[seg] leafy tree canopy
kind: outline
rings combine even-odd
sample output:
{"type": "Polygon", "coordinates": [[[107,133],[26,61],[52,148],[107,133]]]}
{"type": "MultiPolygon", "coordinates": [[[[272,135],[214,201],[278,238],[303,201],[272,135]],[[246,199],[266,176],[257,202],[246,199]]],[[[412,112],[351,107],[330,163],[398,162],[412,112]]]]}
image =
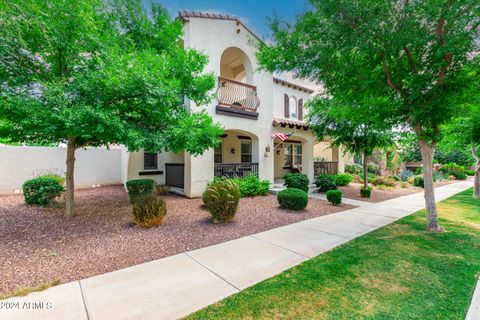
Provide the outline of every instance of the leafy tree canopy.
{"type": "Polygon", "coordinates": [[[465,65],[472,64],[478,65],[478,61],[471,60],[471,53],[478,49],[474,41],[479,35],[480,3],[476,0],[452,1],[381,1],[359,0],[355,1],[311,0],[313,10],[302,15],[293,26],[274,19],[272,25],[274,44],[263,43],[258,57],[261,64],[269,70],[291,70],[300,76],[323,82],[329,94],[350,101],[359,101],[358,92],[366,92],[362,96],[371,100],[389,97],[390,103],[378,103],[375,111],[403,125],[409,125],[420,137],[432,142],[440,140],[439,125],[448,121],[455,113],[455,107],[467,96],[460,94],[469,79],[464,70],[465,65]]]}
{"type": "Polygon", "coordinates": [[[2,85],[0,98],[0,135],[12,141],[42,143],[65,141],[69,137],[75,137],[75,147],[106,145],[113,143],[125,144],[130,150],[137,150],[144,147],[151,151],[171,150],[175,151],[186,150],[194,154],[199,154],[216,143],[221,131],[205,113],[190,113],[183,106],[184,96],[200,105],[206,103],[210,99],[208,92],[214,87],[214,76],[202,72],[207,62],[207,57],[193,50],[185,50],[181,45],[182,28],[180,21],[171,21],[166,11],[157,5],[152,5],[151,15],[147,14],[139,1],[116,0],[107,2],[100,0],[39,1],[31,0],[13,0],[0,3],[0,81],[2,85]]]}

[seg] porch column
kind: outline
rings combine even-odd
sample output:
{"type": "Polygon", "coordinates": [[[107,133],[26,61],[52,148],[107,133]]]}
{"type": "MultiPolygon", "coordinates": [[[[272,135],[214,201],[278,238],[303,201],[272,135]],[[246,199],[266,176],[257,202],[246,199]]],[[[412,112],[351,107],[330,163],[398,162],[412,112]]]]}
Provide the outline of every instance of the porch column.
{"type": "Polygon", "coordinates": [[[314,160],[313,162],[314,154],[314,141],[307,141],[303,143],[302,148],[302,154],[303,152],[302,159],[302,169],[303,173],[307,175],[310,182],[310,183],[314,183],[314,160]]]}
{"type": "Polygon", "coordinates": [[[196,157],[188,153],[185,153],[185,171],[184,192],[187,197],[192,198],[201,197],[206,188],[207,184],[213,180],[214,176],[214,149],[210,149],[205,151],[203,155],[196,156],[196,157]]]}
{"type": "Polygon", "coordinates": [[[338,172],[340,173],[344,173],[345,171],[345,161],[343,153],[343,149],[342,146],[340,146],[337,148],[338,168],[338,172]]]}

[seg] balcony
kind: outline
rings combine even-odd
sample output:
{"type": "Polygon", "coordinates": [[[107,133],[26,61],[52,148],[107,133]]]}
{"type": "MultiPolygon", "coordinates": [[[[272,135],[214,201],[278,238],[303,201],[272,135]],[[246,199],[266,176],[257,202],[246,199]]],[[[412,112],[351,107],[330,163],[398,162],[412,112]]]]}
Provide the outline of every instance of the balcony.
{"type": "Polygon", "coordinates": [[[258,114],[257,110],[260,104],[260,100],[257,96],[257,91],[256,87],[245,83],[221,77],[219,77],[218,80],[217,96],[218,104],[216,110],[216,114],[223,114],[256,120],[258,118],[258,114]]]}

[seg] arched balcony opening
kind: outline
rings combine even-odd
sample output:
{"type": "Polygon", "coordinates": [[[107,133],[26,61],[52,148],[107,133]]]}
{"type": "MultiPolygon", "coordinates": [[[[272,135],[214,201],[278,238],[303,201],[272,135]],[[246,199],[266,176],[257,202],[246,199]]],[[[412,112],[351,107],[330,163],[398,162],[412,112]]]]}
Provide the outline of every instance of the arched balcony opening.
{"type": "Polygon", "coordinates": [[[218,80],[217,98],[219,105],[224,108],[236,109],[240,115],[242,111],[251,112],[256,112],[260,104],[260,101],[257,96],[257,88],[253,84],[253,69],[250,61],[247,55],[240,48],[230,47],[223,52],[220,63],[220,76],[218,80]]]}

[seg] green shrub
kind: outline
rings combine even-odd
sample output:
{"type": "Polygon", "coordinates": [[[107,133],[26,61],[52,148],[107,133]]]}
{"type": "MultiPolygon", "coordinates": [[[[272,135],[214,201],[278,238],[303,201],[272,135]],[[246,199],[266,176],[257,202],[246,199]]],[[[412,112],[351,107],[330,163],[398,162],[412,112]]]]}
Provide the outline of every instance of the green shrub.
{"type": "Polygon", "coordinates": [[[141,227],[148,228],[156,227],[164,223],[164,220],[167,212],[166,205],[164,200],[151,194],[143,194],[145,195],[136,196],[133,205],[133,212],[134,220],[137,225],[141,227]]]}
{"type": "Polygon", "coordinates": [[[465,169],[464,173],[465,172],[468,176],[473,176],[475,175],[475,171],[469,169],[465,169]]]}
{"type": "Polygon", "coordinates": [[[342,191],[338,190],[330,190],[326,192],[326,194],[327,200],[334,205],[338,205],[342,203],[342,191]]]}
{"type": "Polygon", "coordinates": [[[455,176],[455,179],[458,180],[466,180],[467,178],[467,174],[465,172],[461,171],[451,171],[450,170],[449,175],[455,176]]]}
{"type": "Polygon", "coordinates": [[[424,187],[424,180],[423,176],[418,175],[414,177],[413,185],[417,187],[425,188],[424,187]]]}
{"type": "Polygon", "coordinates": [[[284,185],[288,188],[294,188],[302,190],[306,192],[308,192],[309,188],[309,180],[307,176],[307,175],[299,173],[289,173],[284,176],[284,185]]]}
{"type": "Polygon", "coordinates": [[[416,175],[421,175],[423,172],[423,168],[421,165],[419,168],[418,166],[415,172],[416,175]]]}
{"type": "Polygon", "coordinates": [[[376,164],[372,162],[369,162],[367,166],[368,166],[368,170],[367,168],[368,173],[370,173],[375,175],[377,174],[379,169],[379,165],[376,164]]]}
{"type": "Polygon", "coordinates": [[[355,175],[360,175],[363,173],[363,169],[362,165],[358,164],[346,164],[345,167],[345,172],[348,173],[355,175]]]}
{"type": "Polygon", "coordinates": [[[465,171],[465,167],[457,164],[458,163],[446,163],[445,165],[444,163],[440,169],[441,171],[446,173],[454,171],[459,171],[463,172],[465,171]]]}
{"type": "Polygon", "coordinates": [[[330,190],[336,190],[337,188],[337,186],[332,176],[333,175],[321,175],[319,176],[318,176],[315,182],[317,187],[319,188],[319,192],[326,192],[330,190]]]}
{"type": "Polygon", "coordinates": [[[370,187],[366,187],[368,188],[361,187],[360,189],[360,193],[361,197],[366,198],[370,198],[371,194],[371,192],[372,188],[370,187]]]}
{"type": "Polygon", "coordinates": [[[65,186],[65,177],[58,174],[55,174],[51,173],[49,174],[48,174],[40,176],[39,177],[47,178],[51,178],[55,180],[59,184],[63,186],[65,186]]]}
{"type": "Polygon", "coordinates": [[[371,183],[376,186],[382,185],[392,187],[396,185],[396,181],[390,178],[379,176],[377,176],[371,183]]]}
{"type": "Polygon", "coordinates": [[[154,180],[150,179],[137,179],[133,180],[126,181],[126,185],[130,201],[132,202],[136,200],[134,199],[137,197],[148,195],[152,195],[154,190],[154,186],[155,186],[154,180]]]}
{"type": "Polygon", "coordinates": [[[42,206],[49,206],[54,198],[58,197],[65,190],[62,184],[56,179],[52,177],[39,177],[25,181],[22,187],[23,191],[24,198],[27,205],[31,205],[36,204],[42,206]]]}
{"type": "Polygon", "coordinates": [[[281,191],[277,194],[277,199],[280,206],[286,209],[295,211],[302,210],[308,205],[308,193],[303,190],[295,188],[288,188],[281,191]]]}
{"type": "Polygon", "coordinates": [[[415,174],[412,171],[405,169],[400,172],[399,177],[401,180],[402,181],[407,181],[415,174]]]}
{"type": "Polygon", "coordinates": [[[261,195],[266,195],[270,188],[270,181],[266,180],[260,181],[256,175],[251,174],[246,177],[242,179],[232,179],[232,181],[238,185],[241,196],[242,197],[254,196],[261,195]]]}
{"type": "Polygon", "coordinates": [[[346,186],[352,182],[353,181],[353,177],[351,174],[347,173],[340,173],[333,175],[333,180],[337,186],[346,186]]]}
{"type": "Polygon", "coordinates": [[[368,183],[372,183],[373,181],[377,176],[375,174],[369,173],[367,175],[368,179],[368,183]]]}
{"type": "Polygon", "coordinates": [[[212,216],[212,219],[214,223],[231,221],[233,219],[238,209],[240,195],[239,186],[231,180],[226,179],[226,180],[215,181],[209,184],[206,190],[202,196],[203,201],[212,216]]]}

